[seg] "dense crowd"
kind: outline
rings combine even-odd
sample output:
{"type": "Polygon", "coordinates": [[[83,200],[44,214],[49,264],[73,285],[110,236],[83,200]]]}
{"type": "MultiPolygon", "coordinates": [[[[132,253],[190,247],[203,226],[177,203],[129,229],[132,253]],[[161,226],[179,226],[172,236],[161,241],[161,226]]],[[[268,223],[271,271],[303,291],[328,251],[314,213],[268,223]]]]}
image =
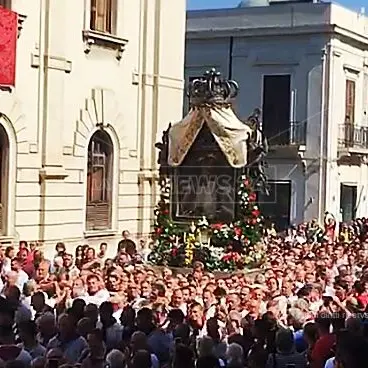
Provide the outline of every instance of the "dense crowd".
{"type": "Polygon", "coordinates": [[[128,231],[124,231],[114,258],[106,258],[107,244],[102,242],[97,252],[87,245],[78,247],[73,255],[63,243],[57,243],[55,258],[46,259],[37,244],[21,241],[18,247],[8,247],[1,253],[0,344],[0,367],[107,367],[156,368],[163,367],[184,368],[300,368],[308,366],[314,368],[359,368],[368,366],[368,325],[365,313],[368,309],[368,220],[360,219],[349,224],[322,228],[315,222],[293,226],[284,233],[277,233],[273,226],[266,228],[263,241],[267,244],[268,261],[263,270],[256,273],[238,272],[226,275],[217,275],[207,272],[200,262],[195,263],[192,271],[153,268],[146,263],[149,250],[143,239],[137,247],[128,231]]]}

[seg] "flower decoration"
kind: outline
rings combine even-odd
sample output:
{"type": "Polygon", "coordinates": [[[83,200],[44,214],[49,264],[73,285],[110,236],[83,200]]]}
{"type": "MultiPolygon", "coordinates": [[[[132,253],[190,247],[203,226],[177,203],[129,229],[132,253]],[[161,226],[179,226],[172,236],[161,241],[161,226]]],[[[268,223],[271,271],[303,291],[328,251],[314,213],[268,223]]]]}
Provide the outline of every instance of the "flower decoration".
{"type": "Polygon", "coordinates": [[[237,194],[238,202],[237,220],[233,223],[219,223],[209,224],[207,218],[203,217],[189,226],[180,225],[173,222],[170,216],[170,178],[160,181],[161,189],[161,197],[154,212],[155,218],[153,237],[155,244],[149,258],[151,263],[159,265],[185,267],[190,267],[195,261],[200,260],[210,270],[226,271],[231,272],[237,269],[259,266],[264,261],[265,249],[259,245],[261,240],[263,219],[260,210],[257,205],[257,196],[254,190],[252,180],[244,175],[240,175],[237,194]]]}

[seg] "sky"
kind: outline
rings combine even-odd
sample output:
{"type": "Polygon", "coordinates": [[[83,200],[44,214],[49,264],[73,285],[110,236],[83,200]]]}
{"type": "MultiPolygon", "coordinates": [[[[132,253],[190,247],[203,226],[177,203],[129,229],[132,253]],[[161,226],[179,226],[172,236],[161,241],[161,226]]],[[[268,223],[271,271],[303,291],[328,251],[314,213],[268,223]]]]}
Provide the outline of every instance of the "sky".
{"type": "MultiPolygon", "coordinates": [[[[239,0],[187,0],[187,8],[191,10],[197,9],[220,8],[225,8],[234,7],[241,2],[239,0]]],[[[367,15],[368,11],[368,0],[339,0],[337,2],[349,8],[354,9],[358,11],[363,7],[365,7],[366,13],[367,15]]]]}

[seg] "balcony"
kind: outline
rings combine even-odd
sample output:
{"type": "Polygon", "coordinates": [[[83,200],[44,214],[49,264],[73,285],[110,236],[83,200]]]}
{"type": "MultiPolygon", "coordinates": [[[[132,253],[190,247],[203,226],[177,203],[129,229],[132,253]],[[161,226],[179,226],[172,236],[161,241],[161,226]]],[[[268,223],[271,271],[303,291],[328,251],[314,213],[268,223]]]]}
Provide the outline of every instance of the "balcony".
{"type": "Polygon", "coordinates": [[[290,128],[287,130],[276,132],[272,129],[272,131],[266,128],[264,131],[265,134],[271,147],[278,146],[304,146],[306,143],[306,122],[290,122],[290,128]]]}
{"type": "Polygon", "coordinates": [[[339,155],[364,154],[368,154],[368,126],[361,126],[354,124],[350,124],[342,124],[339,126],[338,147],[339,155]]]}

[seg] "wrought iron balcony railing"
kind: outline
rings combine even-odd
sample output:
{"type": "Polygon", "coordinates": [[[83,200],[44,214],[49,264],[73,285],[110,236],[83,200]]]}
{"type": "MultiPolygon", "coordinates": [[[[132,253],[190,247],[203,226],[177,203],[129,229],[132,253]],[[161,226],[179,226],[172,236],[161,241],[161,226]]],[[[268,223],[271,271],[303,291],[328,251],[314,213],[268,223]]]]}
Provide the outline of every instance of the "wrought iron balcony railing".
{"type": "Polygon", "coordinates": [[[267,124],[264,132],[268,140],[270,146],[298,146],[306,144],[306,126],[307,128],[306,122],[290,122],[290,126],[288,130],[281,131],[275,134],[275,131],[269,132],[267,130],[267,124]]]}
{"type": "Polygon", "coordinates": [[[351,149],[368,150],[368,127],[349,123],[345,123],[340,125],[339,130],[339,135],[338,142],[339,148],[351,149]]]}

